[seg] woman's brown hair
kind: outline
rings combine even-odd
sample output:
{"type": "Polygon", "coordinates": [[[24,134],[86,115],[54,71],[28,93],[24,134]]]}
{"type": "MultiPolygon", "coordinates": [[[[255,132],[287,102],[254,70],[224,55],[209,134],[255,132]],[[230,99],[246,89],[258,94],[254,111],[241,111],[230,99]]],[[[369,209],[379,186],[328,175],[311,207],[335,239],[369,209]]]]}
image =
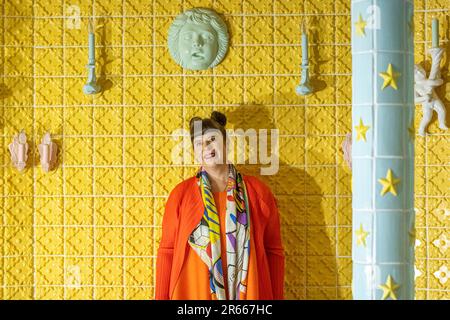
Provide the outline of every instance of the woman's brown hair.
{"type": "Polygon", "coordinates": [[[212,111],[210,118],[205,118],[195,117],[191,118],[189,125],[190,127],[190,135],[192,144],[196,135],[199,135],[200,132],[195,132],[195,121],[201,121],[201,129],[202,127],[201,135],[205,134],[205,132],[211,129],[219,130],[222,134],[225,140],[226,135],[226,131],[225,127],[227,120],[225,115],[217,111],[212,111]]]}

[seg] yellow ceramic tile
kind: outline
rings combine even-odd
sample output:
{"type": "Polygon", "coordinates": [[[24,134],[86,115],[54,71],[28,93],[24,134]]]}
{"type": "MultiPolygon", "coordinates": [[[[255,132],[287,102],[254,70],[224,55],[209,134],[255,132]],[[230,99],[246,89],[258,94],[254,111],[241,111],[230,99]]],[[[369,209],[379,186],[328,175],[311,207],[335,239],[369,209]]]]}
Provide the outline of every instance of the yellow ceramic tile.
{"type": "Polygon", "coordinates": [[[116,167],[114,168],[95,168],[95,175],[96,178],[95,183],[95,190],[96,194],[105,195],[109,195],[113,194],[114,195],[123,194],[123,169],[116,167]]]}
{"type": "Polygon", "coordinates": [[[95,221],[96,225],[123,225],[123,215],[124,217],[123,208],[123,197],[116,197],[114,198],[95,198],[95,221]]]}
{"type": "Polygon", "coordinates": [[[95,3],[95,10],[96,14],[101,15],[111,15],[115,16],[119,15],[119,16],[123,14],[123,1],[116,1],[112,2],[107,0],[96,0],[95,3]]]}
{"type": "Polygon", "coordinates": [[[212,77],[187,77],[184,81],[185,91],[184,98],[186,104],[212,104],[212,77]]]}
{"type": "Polygon", "coordinates": [[[335,216],[336,212],[336,202],[334,197],[327,197],[307,195],[305,198],[306,216],[306,221],[307,225],[318,226],[333,226],[336,224],[336,220],[335,216]]]}
{"type": "Polygon", "coordinates": [[[273,103],[274,85],[274,81],[273,77],[265,76],[260,76],[256,77],[248,77],[245,83],[245,94],[244,96],[245,102],[253,104],[260,104],[265,105],[273,103]]]}
{"type": "Polygon", "coordinates": [[[156,190],[156,195],[165,195],[169,194],[172,189],[181,181],[182,173],[182,168],[174,167],[169,168],[163,167],[158,167],[154,169],[155,171],[156,190]]]}
{"type": "Polygon", "coordinates": [[[278,74],[287,74],[298,73],[300,72],[301,54],[297,47],[282,46],[278,47],[275,47],[274,52],[275,52],[274,56],[275,72],[278,74]]]}
{"type": "Polygon", "coordinates": [[[151,108],[135,107],[128,107],[124,109],[126,125],[125,123],[125,133],[128,135],[140,135],[138,134],[147,135],[152,134],[153,130],[153,122],[152,117],[153,111],[151,108]]]}
{"type": "Polygon", "coordinates": [[[240,45],[245,43],[244,34],[244,30],[245,30],[244,26],[246,23],[246,18],[245,20],[243,16],[236,15],[238,16],[227,16],[225,19],[228,24],[227,26],[228,28],[229,34],[231,34],[232,35],[230,39],[230,46],[233,47],[237,45],[240,45]]]}
{"type": "Polygon", "coordinates": [[[450,203],[450,199],[447,197],[431,198],[431,196],[428,200],[428,208],[429,206],[428,215],[428,225],[438,227],[442,226],[447,228],[450,227],[450,218],[449,213],[450,203]]]}
{"type": "Polygon", "coordinates": [[[33,1],[29,0],[22,1],[18,0],[10,0],[12,1],[5,2],[5,3],[4,7],[6,16],[31,16],[33,12],[33,1]]]}
{"type": "Polygon", "coordinates": [[[127,168],[125,174],[127,178],[125,185],[126,190],[126,194],[131,195],[149,195],[154,194],[154,168],[148,167],[139,167],[135,168],[127,168]]]}
{"type": "Polygon", "coordinates": [[[35,80],[36,95],[35,100],[36,105],[45,105],[43,106],[52,105],[62,105],[63,80],[59,78],[50,78],[46,79],[44,78],[40,78],[35,80]]]}
{"type": "MultiPolygon", "coordinates": [[[[4,257],[5,278],[4,280],[6,285],[17,286],[23,285],[32,287],[33,281],[33,258],[31,255],[24,257],[4,257]]],[[[20,290],[17,292],[20,297],[25,297],[27,290],[21,291],[20,290]]],[[[24,299],[18,297],[15,299],[24,299]]],[[[6,297],[8,299],[12,299],[7,297],[6,297]]],[[[8,297],[8,291],[7,294],[8,297]]]]}
{"type": "Polygon", "coordinates": [[[125,242],[126,240],[125,251],[127,256],[149,256],[153,254],[153,248],[152,244],[153,234],[153,227],[147,227],[145,228],[127,228],[125,231],[125,242]]]}
{"type": "Polygon", "coordinates": [[[60,257],[36,257],[36,263],[39,267],[36,273],[36,285],[60,285],[64,280],[64,258],[60,257]]]}
{"type": "Polygon", "coordinates": [[[274,1],[274,12],[277,13],[300,14],[304,12],[304,2],[300,1],[274,1]]]}
{"type": "Polygon", "coordinates": [[[149,15],[153,13],[153,2],[150,2],[146,0],[127,0],[124,2],[125,6],[125,14],[128,15],[149,15]]]}
{"type": "Polygon", "coordinates": [[[442,196],[448,197],[450,194],[450,190],[448,186],[448,182],[450,178],[450,167],[440,166],[435,166],[427,168],[427,179],[428,189],[429,195],[442,196]]]}
{"type": "Polygon", "coordinates": [[[151,197],[139,198],[128,197],[126,199],[125,220],[127,225],[144,225],[149,226],[155,224],[156,216],[154,205],[155,199],[151,197]]]}
{"type": "Polygon", "coordinates": [[[136,286],[151,285],[153,281],[153,274],[154,276],[153,269],[154,259],[150,258],[128,258],[125,260],[126,270],[126,284],[129,286],[136,286]]]}
{"type": "MultiPolygon", "coordinates": [[[[336,85],[337,77],[335,76],[324,75],[317,77],[315,83],[318,89],[314,95],[310,95],[306,96],[305,100],[307,105],[312,104],[316,105],[325,104],[333,104],[336,99],[337,91],[336,85]]],[[[296,78],[295,85],[289,87],[291,92],[299,84],[300,80],[296,78]]],[[[351,101],[347,102],[350,106],[351,101]]]]}
{"type": "Polygon", "coordinates": [[[123,268],[124,258],[106,257],[104,258],[96,258],[95,265],[95,274],[96,284],[108,286],[115,285],[121,285],[123,282],[123,268]]]}
{"type": "MultiPolygon", "coordinates": [[[[276,16],[275,19],[274,40],[276,41],[273,43],[284,44],[301,44],[301,36],[299,32],[301,24],[303,20],[300,16],[276,16]]],[[[298,53],[301,54],[301,47],[296,47],[298,53]]]]}
{"type": "Polygon", "coordinates": [[[16,46],[20,45],[22,46],[26,46],[33,42],[33,20],[27,18],[5,17],[4,20],[4,26],[5,30],[4,39],[6,45],[11,45],[16,46]]]}
{"type": "Polygon", "coordinates": [[[306,286],[336,286],[336,269],[337,271],[336,260],[334,254],[331,256],[307,256],[307,266],[308,270],[306,286]]]}
{"type": "Polygon", "coordinates": [[[5,246],[4,251],[5,249],[5,255],[9,256],[10,255],[27,255],[32,254],[33,232],[32,227],[28,226],[27,227],[13,226],[9,226],[4,228],[5,234],[5,246]]]}
{"type": "Polygon", "coordinates": [[[33,105],[33,80],[30,78],[16,77],[11,78],[4,78],[4,89],[5,87],[4,104],[6,106],[29,106],[33,105]],[[14,90],[11,89],[14,88],[14,90]]]}
{"type": "Polygon", "coordinates": [[[305,142],[305,138],[301,137],[279,137],[279,148],[281,156],[280,160],[284,163],[290,165],[304,165],[304,157],[303,155],[305,151],[305,147],[304,146],[305,142]]]}
{"type": "Polygon", "coordinates": [[[320,2],[309,1],[305,1],[305,5],[304,9],[306,13],[319,14],[329,13],[333,13],[334,11],[334,1],[328,0],[320,2]]]}
{"type": "Polygon", "coordinates": [[[125,79],[125,98],[126,104],[136,105],[145,104],[152,104],[153,100],[153,93],[150,89],[152,86],[152,78],[142,77],[132,78],[130,77],[125,79]]]}
{"type": "Polygon", "coordinates": [[[62,287],[50,287],[40,286],[36,285],[35,296],[34,296],[36,300],[63,300],[64,298],[64,288],[62,287]]]}
{"type": "Polygon", "coordinates": [[[183,107],[172,107],[168,108],[164,107],[157,107],[154,112],[155,112],[154,126],[155,130],[155,134],[171,135],[175,133],[180,134],[179,130],[183,128],[183,107]]]}
{"type": "Polygon", "coordinates": [[[67,225],[92,225],[93,219],[93,198],[86,198],[80,197],[82,198],[65,198],[65,217],[67,225]]]}
{"type": "Polygon", "coordinates": [[[163,0],[154,0],[154,6],[155,14],[159,15],[174,14],[178,14],[183,11],[182,10],[182,2],[180,1],[172,1],[168,3],[167,1],[163,0]]]}
{"type": "Polygon", "coordinates": [[[34,39],[35,43],[41,46],[51,46],[62,45],[63,35],[63,24],[64,20],[59,18],[52,18],[48,19],[34,19],[34,39]]]}
{"type": "Polygon", "coordinates": [[[322,227],[314,226],[308,226],[307,229],[307,241],[306,248],[308,256],[335,256],[336,252],[336,238],[335,234],[336,230],[334,227],[328,227],[320,226],[322,227]]]}
{"type": "Polygon", "coordinates": [[[315,135],[331,135],[336,133],[336,124],[335,120],[336,115],[336,111],[335,107],[305,107],[306,115],[306,134],[315,135]]]}
{"type": "Polygon", "coordinates": [[[145,288],[139,287],[127,287],[126,290],[126,299],[129,300],[154,300],[154,292],[153,287],[143,287],[145,288]]]}
{"type": "MultiPolygon", "coordinates": [[[[286,107],[274,107],[275,122],[275,126],[279,129],[280,134],[302,135],[306,132],[304,131],[305,125],[305,108],[301,107],[288,106],[286,107]]],[[[303,153],[299,154],[303,156],[303,153]]]]}
{"type": "Polygon", "coordinates": [[[94,241],[93,234],[93,228],[89,227],[81,227],[66,227],[66,234],[65,238],[66,246],[66,254],[76,256],[91,256],[93,253],[93,245],[94,241]]]}
{"type": "Polygon", "coordinates": [[[94,152],[95,164],[102,165],[118,165],[123,164],[123,138],[115,138],[111,137],[105,138],[98,138],[98,137],[94,139],[95,148],[94,152]]]}
{"type": "Polygon", "coordinates": [[[177,104],[181,104],[183,101],[183,89],[182,87],[183,83],[183,79],[180,77],[156,77],[154,80],[155,100],[154,100],[157,105],[177,104]]]}
{"type": "MultiPolygon", "coordinates": [[[[173,20],[167,17],[155,17],[153,21],[154,40],[154,44],[161,45],[167,45],[167,36],[169,28],[173,20]]],[[[156,10],[156,5],[155,8],[156,10]]]]}
{"type": "MultiPolygon", "coordinates": [[[[282,238],[285,251],[286,255],[291,257],[306,256],[307,231],[305,226],[286,226],[282,231],[282,238]]],[[[289,265],[288,268],[289,269],[293,266],[289,265]]],[[[297,280],[291,279],[295,282],[297,280]]]]}
{"type": "Polygon", "coordinates": [[[63,228],[59,227],[37,227],[34,231],[36,240],[35,251],[37,255],[59,255],[64,254],[63,250],[64,246],[64,241],[63,228]]]}
{"type": "Polygon", "coordinates": [[[93,299],[93,287],[70,287],[66,289],[66,299],[73,300],[89,300],[93,299]]]}
{"type": "Polygon", "coordinates": [[[132,137],[133,138],[125,138],[125,164],[130,165],[146,164],[148,165],[152,163],[153,159],[153,138],[148,138],[144,137],[140,138],[136,138],[132,137]]]}
{"type": "MultiPolygon", "coordinates": [[[[153,61],[152,54],[152,50],[148,48],[147,49],[141,48],[126,48],[125,53],[124,66],[126,74],[131,75],[148,75],[152,73],[152,65],[153,61]]],[[[152,77],[148,79],[152,82],[152,77]]],[[[166,63],[166,65],[170,65],[170,63],[166,63]]]]}
{"type": "Polygon", "coordinates": [[[338,217],[337,217],[339,226],[340,225],[351,225],[352,214],[351,201],[351,197],[349,196],[347,197],[338,197],[337,202],[338,217]]]}
{"type": "Polygon", "coordinates": [[[33,291],[33,286],[31,285],[26,285],[28,286],[13,287],[5,288],[4,290],[5,294],[4,296],[6,300],[30,300],[34,298],[33,291]]]}
{"type": "Polygon", "coordinates": [[[330,165],[335,163],[335,156],[336,152],[335,137],[325,137],[308,137],[306,141],[306,161],[308,165],[330,165]]]}
{"type": "MultiPolygon", "coordinates": [[[[148,45],[152,43],[152,34],[153,36],[152,28],[148,27],[152,24],[152,18],[145,18],[139,17],[141,18],[125,18],[125,43],[128,45],[148,45]]],[[[150,51],[150,48],[146,49],[150,51]]]]}
{"type": "MultiPolygon", "coordinates": [[[[62,173],[54,170],[48,173],[40,169],[35,173],[36,179],[35,193],[38,195],[59,195],[63,193],[63,177],[62,173]]],[[[39,157],[37,155],[36,159],[36,163],[40,162],[38,161],[39,157]]]]}
{"type": "Polygon", "coordinates": [[[56,16],[60,16],[63,15],[64,11],[65,8],[63,7],[62,3],[53,2],[52,1],[50,6],[48,1],[38,1],[34,2],[34,8],[35,16],[40,17],[56,16]]]}
{"type": "Polygon", "coordinates": [[[92,134],[93,120],[92,121],[93,113],[93,108],[71,107],[64,107],[64,119],[67,119],[64,124],[64,133],[67,135],[88,135],[92,134]]]}
{"type": "MultiPolygon", "coordinates": [[[[61,135],[63,128],[63,114],[64,112],[62,108],[56,107],[52,108],[51,106],[47,108],[37,108],[34,113],[35,117],[35,130],[40,138],[48,131],[53,135],[61,135]]],[[[60,145],[61,138],[52,138],[58,145],[60,145]]]]}
{"type": "Polygon", "coordinates": [[[33,207],[33,201],[32,197],[27,197],[21,196],[23,197],[6,197],[4,201],[4,208],[7,213],[4,221],[6,225],[32,225],[32,215],[24,215],[23,212],[31,212],[33,207]]]}
{"type": "Polygon", "coordinates": [[[274,48],[272,47],[248,47],[245,51],[245,72],[248,74],[273,74],[273,70],[274,48]]]}
{"type": "Polygon", "coordinates": [[[33,69],[32,48],[25,48],[9,47],[5,47],[4,50],[4,71],[6,75],[10,75],[33,76],[33,69]]]}
{"type": "MultiPolygon", "coordinates": [[[[88,296],[88,292],[92,292],[83,287],[83,285],[92,285],[94,280],[94,274],[93,270],[94,262],[93,258],[88,258],[76,256],[77,257],[67,257],[65,264],[65,277],[64,282],[67,287],[67,292],[69,296],[74,295],[76,290],[82,291],[74,296],[78,297],[83,296],[88,296]]],[[[91,299],[90,297],[87,299],[91,299]]]]}
{"type": "Polygon", "coordinates": [[[62,153],[64,153],[64,159],[65,163],[70,165],[79,164],[88,164],[92,163],[93,155],[93,138],[77,138],[65,137],[64,140],[64,150],[61,150],[62,153]]]}
{"type": "Polygon", "coordinates": [[[254,16],[250,16],[245,18],[245,24],[253,27],[246,29],[245,39],[245,43],[250,44],[266,44],[273,43],[273,39],[274,23],[272,17],[261,16],[259,17],[254,16]]]}
{"type": "MultiPolygon", "coordinates": [[[[93,173],[91,168],[65,168],[66,186],[66,194],[76,195],[77,194],[92,194],[92,183],[93,173]]],[[[97,173],[101,170],[97,168],[96,173],[97,173]]]]}
{"type": "Polygon", "coordinates": [[[95,246],[96,254],[100,256],[109,256],[122,255],[123,251],[123,241],[124,237],[122,228],[114,227],[115,228],[109,227],[97,227],[95,233],[95,246]]]}

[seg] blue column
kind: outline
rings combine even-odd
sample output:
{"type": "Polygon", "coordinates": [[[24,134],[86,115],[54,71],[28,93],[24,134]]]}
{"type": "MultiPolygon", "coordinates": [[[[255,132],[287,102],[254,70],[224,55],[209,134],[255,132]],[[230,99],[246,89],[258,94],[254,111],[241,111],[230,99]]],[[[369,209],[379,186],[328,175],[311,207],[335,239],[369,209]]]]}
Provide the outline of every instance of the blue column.
{"type": "Polygon", "coordinates": [[[352,39],[352,178],[353,238],[352,252],[353,268],[352,290],[354,299],[414,299],[414,246],[415,242],[414,183],[414,119],[413,68],[414,64],[413,41],[413,0],[352,0],[351,17],[352,39]]]}

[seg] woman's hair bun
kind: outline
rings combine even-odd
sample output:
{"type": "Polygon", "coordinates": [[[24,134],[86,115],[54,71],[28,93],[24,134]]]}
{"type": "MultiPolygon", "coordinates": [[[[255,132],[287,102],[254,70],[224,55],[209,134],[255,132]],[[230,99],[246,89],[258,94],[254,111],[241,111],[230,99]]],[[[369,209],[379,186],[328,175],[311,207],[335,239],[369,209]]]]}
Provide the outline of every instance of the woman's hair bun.
{"type": "Polygon", "coordinates": [[[225,126],[227,122],[227,120],[226,116],[222,113],[217,111],[213,111],[211,114],[211,119],[215,120],[218,123],[222,126],[225,126]]]}

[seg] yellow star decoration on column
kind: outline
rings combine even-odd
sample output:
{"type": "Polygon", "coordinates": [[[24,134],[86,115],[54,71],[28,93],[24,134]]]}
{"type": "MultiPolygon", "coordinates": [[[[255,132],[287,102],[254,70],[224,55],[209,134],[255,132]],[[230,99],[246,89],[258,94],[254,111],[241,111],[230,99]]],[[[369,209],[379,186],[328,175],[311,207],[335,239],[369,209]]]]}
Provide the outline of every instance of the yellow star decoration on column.
{"type": "Polygon", "coordinates": [[[365,35],[365,28],[367,24],[367,22],[363,20],[361,14],[359,14],[358,21],[354,23],[355,25],[356,34],[361,36],[364,37],[365,35]]]}
{"type": "Polygon", "coordinates": [[[387,72],[380,72],[379,75],[380,76],[384,79],[384,82],[381,89],[383,90],[386,87],[390,85],[390,86],[396,90],[398,89],[396,81],[396,77],[397,79],[401,74],[393,70],[392,64],[390,62],[386,71],[387,72]]]}
{"type": "Polygon", "coordinates": [[[369,234],[369,232],[365,231],[363,228],[363,226],[361,222],[360,227],[355,233],[357,237],[357,246],[363,245],[361,246],[366,247],[366,239],[369,234]]]}
{"type": "Polygon", "coordinates": [[[362,139],[365,143],[366,141],[366,134],[370,126],[364,126],[361,116],[360,118],[359,125],[357,126],[355,126],[356,132],[357,130],[357,135],[356,140],[358,141],[362,139]]]}
{"type": "Polygon", "coordinates": [[[384,196],[387,192],[391,192],[394,196],[397,196],[397,191],[396,193],[395,185],[399,183],[401,179],[397,179],[393,177],[392,170],[390,169],[389,168],[387,174],[386,178],[381,178],[377,180],[383,185],[383,190],[382,188],[381,195],[384,196]]]}
{"type": "Polygon", "coordinates": [[[383,290],[383,295],[382,300],[384,300],[389,297],[395,300],[397,300],[397,297],[395,291],[396,290],[401,286],[397,284],[396,284],[390,274],[387,279],[387,280],[385,284],[379,285],[379,288],[383,290]]]}

